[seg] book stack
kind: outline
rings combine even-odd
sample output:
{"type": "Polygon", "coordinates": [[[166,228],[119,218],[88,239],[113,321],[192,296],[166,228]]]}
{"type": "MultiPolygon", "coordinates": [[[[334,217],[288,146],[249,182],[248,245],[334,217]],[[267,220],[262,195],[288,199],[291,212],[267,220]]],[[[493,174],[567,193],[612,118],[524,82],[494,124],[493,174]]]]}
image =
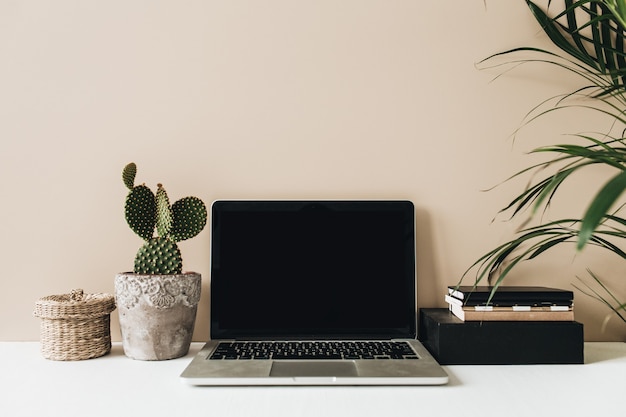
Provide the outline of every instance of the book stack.
{"type": "Polygon", "coordinates": [[[574,321],[573,300],[573,292],[559,289],[545,287],[513,286],[500,286],[492,296],[493,286],[449,286],[445,298],[450,312],[463,321],[574,321]]]}

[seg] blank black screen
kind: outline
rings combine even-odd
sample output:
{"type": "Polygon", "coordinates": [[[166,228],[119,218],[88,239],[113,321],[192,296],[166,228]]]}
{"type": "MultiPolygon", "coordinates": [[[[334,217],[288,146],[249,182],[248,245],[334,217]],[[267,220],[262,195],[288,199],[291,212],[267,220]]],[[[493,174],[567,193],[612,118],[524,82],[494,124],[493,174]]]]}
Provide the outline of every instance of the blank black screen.
{"type": "Polygon", "coordinates": [[[211,335],[213,339],[234,338],[336,338],[415,337],[415,275],[414,212],[412,203],[407,201],[216,201],[212,209],[211,304],[211,335]]]}

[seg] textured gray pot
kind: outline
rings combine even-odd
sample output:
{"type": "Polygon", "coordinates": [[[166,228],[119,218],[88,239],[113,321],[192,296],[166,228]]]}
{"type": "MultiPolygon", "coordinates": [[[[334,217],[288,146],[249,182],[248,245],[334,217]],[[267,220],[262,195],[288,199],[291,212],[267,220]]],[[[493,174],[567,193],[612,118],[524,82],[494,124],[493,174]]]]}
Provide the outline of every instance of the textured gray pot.
{"type": "Polygon", "coordinates": [[[145,275],[130,273],[118,273],[115,278],[115,295],[118,308],[123,347],[125,355],[133,359],[146,360],[162,360],[178,358],[187,354],[191,341],[201,289],[201,275],[194,272],[188,272],[176,275],[145,275]]]}

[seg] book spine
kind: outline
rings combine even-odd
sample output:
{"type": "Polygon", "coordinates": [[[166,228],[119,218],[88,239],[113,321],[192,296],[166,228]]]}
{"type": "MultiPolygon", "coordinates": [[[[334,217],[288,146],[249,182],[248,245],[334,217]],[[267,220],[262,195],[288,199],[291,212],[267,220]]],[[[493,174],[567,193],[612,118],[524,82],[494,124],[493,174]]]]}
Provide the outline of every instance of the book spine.
{"type": "Polygon", "coordinates": [[[459,306],[466,311],[483,311],[524,312],[554,312],[569,311],[573,309],[573,304],[568,306],[564,305],[535,306],[529,305],[496,306],[488,305],[465,305],[462,301],[446,295],[444,300],[449,304],[459,306]]]}
{"type": "Polygon", "coordinates": [[[533,300],[493,300],[488,305],[486,300],[474,299],[468,299],[466,300],[460,299],[449,294],[445,294],[445,298],[446,302],[465,306],[497,306],[508,307],[519,306],[542,307],[557,307],[561,309],[569,308],[574,305],[572,300],[567,301],[563,300],[559,301],[549,301],[537,299],[533,300]]]}
{"type": "Polygon", "coordinates": [[[512,309],[508,310],[496,309],[489,311],[484,311],[467,308],[454,304],[449,304],[449,310],[460,319],[464,321],[574,321],[574,314],[573,309],[563,311],[555,310],[544,310],[516,311],[512,309]]]}

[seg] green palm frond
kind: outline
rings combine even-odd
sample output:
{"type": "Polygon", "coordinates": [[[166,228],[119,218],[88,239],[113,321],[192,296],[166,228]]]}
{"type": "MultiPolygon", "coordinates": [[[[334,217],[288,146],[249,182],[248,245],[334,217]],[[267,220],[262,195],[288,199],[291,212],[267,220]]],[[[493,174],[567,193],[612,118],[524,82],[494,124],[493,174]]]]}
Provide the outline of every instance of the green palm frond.
{"type": "Polygon", "coordinates": [[[554,17],[550,17],[537,5],[531,1],[527,0],[528,6],[546,34],[555,45],[576,60],[597,71],[610,76],[613,82],[623,87],[624,83],[622,78],[626,73],[626,68],[619,65],[624,63],[623,32],[624,25],[620,22],[619,15],[612,12],[611,1],[603,0],[565,0],[565,9],[554,17]],[[580,12],[587,17],[581,25],[579,17],[580,12]],[[561,23],[564,18],[566,23],[561,23]]]}
{"type": "Polygon", "coordinates": [[[614,296],[612,292],[602,281],[598,276],[588,269],[587,272],[591,276],[592,280],[599,289],[597,290],[581,278],[577,277],[582,286],[572,285],[582,293],[601,302],[618,316],[622,321],[626,322],[626,303],[620,301],[614,296]]]}
{"type": "Polygon", "coordinates": [[[622,27],[626,27],[626,0],[605,0],[602,2],[612,14],[622,27]]]}
{"type": "Polygon", "coordinates": [[[533,217],[538,211],[545,210],[550,204],[553,197],[561,185],[574,174],[586,167],[599,164],[611,166],[622,172],[626,169],[626,146],[620,138],[605,137],[605,142],[588,135],[577,134],[572,136],[591,143],[587,146],[570,144],[551,145],[534,149],[529,153],[542,154],[556,154],[553,158],[533,165],[522,170],[508,178],[505,182],[532,172],[537,175],[554,167],[556,171],[530,184],[506,206],[499,213],[511,212],[510,219],[530,208],[530,216],[533,217]]]}
{"type": "Polygon", "coordinates": [[[622,171],[607,182],[593,199],[591,204],[585,213],[582,221],[577,248],[581,250],[592,237],[594,232],[605,217],[607,213],[626,189],[626,171],[622,171]]]}
{"type": "MultiPolygon", "coordinates": [[[[572,143],[543,146],[532,150],[530,154],[547,157],[542,161],[522,169],[502,183],[524,176],[531,176],[526,187],[499,211],[498,215],[507,214],[511,220],[524,214],[520,228],[512,239],[483,255],[464,272],[461,281],[475,270],[474,285],[486,278],[496,289],[516,266],[525,261],[530,261],[558,246],[568,244],[578,250],[590,245],[604,249],[626,260],[626,253],[622,248],[626,234],[626,219],[619,214],[624,205],[614,208],[626,188],[626,91],[626,0],[563,0],[562,9],[556,12],[551,1],[547,0],[548,8],[544,9],[531,0],[525,0],[530,10],[546,35],[557,49],[553,51],[534,47],[518,47],[491,55],[477,64],[484,69],[499,69],[496,79],[524,65],[537,65],[555,68],[578,77],[583,83],[571,91],[547,98],[532,109],[523,117],[520,128],[514,132],[513,137],[526,126],[555,112],[574,108],[595,113],[612,121],[610,128],[606,133],[571,134],[572,143]],[[598,189],[582,218],[568,218],[547,222],[539,221],[539,225],[531,227],[526,226],[540,213],[545,213],[560,193],[564,183],[575,183],[577,175],[594,166],[606,166],[614,171],[598,189]],[[624,128],[620,136],[609,134],[624,128]]],[[[587,284],[584,291],[605,304],[626,321],[626,305],[618,301],[595,274],[588,272],[600,289],[596,290],[587,284]]]]}
{"type": "MultiPolygon", "coordinates": [[[[533,259],[553,248],[564,243],[568,243],[575,247],[580,232],[578,225],[581,219],[561,219],[521,230],[515,238],[499,246],[485,254],[472,264],[463,274],[461,281],[465,279],[471,272],[475,270],[474,282],[478,283],[485,279],[492,285],[499,285],[520,262],[533,259]]],[[[589,239],[589,244],[605,249],[626,260],[626,252],[611,241],[615,238],[625,238],[624,232],[615,228],[608,228],[596,232],[589,239]]],[[[604,222],[615,221],[614,216],[604,218],[604,222]]],[[[626,224],[626,219],[617,218],[622,225],[626,224]]]]}

